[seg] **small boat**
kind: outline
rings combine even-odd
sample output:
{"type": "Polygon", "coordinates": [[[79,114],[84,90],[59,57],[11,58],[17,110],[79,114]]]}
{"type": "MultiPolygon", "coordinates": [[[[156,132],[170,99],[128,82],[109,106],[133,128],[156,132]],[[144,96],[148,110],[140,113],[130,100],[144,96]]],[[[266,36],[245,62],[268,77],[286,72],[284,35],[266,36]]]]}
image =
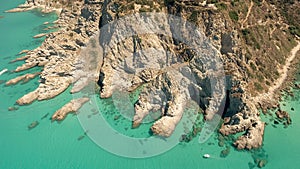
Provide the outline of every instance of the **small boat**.
{"type": "Polygon", "coordinates": [[[29,131],[30,130],[34,128],[38,125],[39,125],[39,122],[37,121],[32,122],[29,126],[28,124],[28,127],[29,131]]]}
{"type": "Polygon", "coordinates": [[[205,154],[204,153],[203,158],[210,158],[210,155],[209,154],[205,154]]]}
{"type": "Polygon", "coordinates": [[[1,75],[8,71],[8,69],[4,69],[0,72],[0,76],[1,75]]]}

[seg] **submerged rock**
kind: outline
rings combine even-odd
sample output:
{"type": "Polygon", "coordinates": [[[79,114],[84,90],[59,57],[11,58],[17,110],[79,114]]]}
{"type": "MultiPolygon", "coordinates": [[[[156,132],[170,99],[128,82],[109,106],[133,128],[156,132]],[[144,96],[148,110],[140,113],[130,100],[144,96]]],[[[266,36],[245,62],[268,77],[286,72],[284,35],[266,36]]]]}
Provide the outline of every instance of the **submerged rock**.
{"type": "Polygon", "coordinates": [[[252,157],[256,166],[260,168],[264,167],[267,163],[268,155],[265,151],[265,150],[261,148],[259,149],[251,150],[252,154],[252,157]]]}
{"type": "Polygon", "coordinates": [[[83,139],[84,139],[84,137],[86,136],[82,135],[78,137],[77,140],[80,141],[83,139]]]}
{"type": "Polygon", "coordinates": [[[265,167],[266,163],[267,165],[267,160],[263,159],[258,162],[258,167],[261,168],[265,167]]]}
{"type": "Polygon", "coordinates": [[[37,121],[36,121],[32,122],[32,123],[28,125],[28,130],[30,130],[38,126],[36,125],[39,125],[39,122],[37,121]]]}
{"type": "Polygon", "coordinates": [[[119,119],[121,116],[122,115],[115,115],[114,118],[115,121],[119,119]]]}
{"type": "Polygon", "coordinates": [[[227,145],[226,149],[222,150],[220,154],[220,157],[224,158],[228,156],[230,152],[230,147],[228,146],[227,145]]]}
{"type": "Polygon", "coordinates": [[[19,107],[13,106],[11,107],[9,107],[8,110],[11,111],[15,111],[19,109],[19,107]]]}
{"type": "Polygon", "coordinates": [[[248,163],[249,169],[254,169],[256,166],[254,163],[250,162],[248,163]]]}
{"type": "Polygon", "coordinates": [[[218,143],[219,147],[224,147],[225,144],[224,141],[219,141],[218,143]]]}
{"type": "Polygon", "coordinates": [[[288,125],[289,125],[293,122],[292,121],[289,114],[287,114],[289,113],[280,109],[275,113],[278,119],[283,120],[284,120],[284,122],[288,125]]]}

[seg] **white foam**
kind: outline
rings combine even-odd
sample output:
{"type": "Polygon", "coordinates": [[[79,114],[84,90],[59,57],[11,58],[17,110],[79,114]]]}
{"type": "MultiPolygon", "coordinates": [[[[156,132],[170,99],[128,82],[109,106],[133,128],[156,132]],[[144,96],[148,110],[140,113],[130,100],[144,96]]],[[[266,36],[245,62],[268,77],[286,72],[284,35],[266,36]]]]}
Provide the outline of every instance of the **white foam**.
{"type": "Polygon", "coordinates": [[[4,69],[0,72],[0,76],[6,72],[8,71],[8,69],[4,69]]]}

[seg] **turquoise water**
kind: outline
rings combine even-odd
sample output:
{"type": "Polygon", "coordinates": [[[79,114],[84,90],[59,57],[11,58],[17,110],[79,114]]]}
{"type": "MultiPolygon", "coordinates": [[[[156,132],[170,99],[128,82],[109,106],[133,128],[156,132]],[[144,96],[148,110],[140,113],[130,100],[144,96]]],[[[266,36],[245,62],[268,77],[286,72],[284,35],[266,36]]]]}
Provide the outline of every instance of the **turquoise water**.
{"type": "MultiPolygon", "coordinates": [[[[78,139],[84,132],[76,116],[69,115],[62,123],[51,123],[49,117],[58,109],[72,98],[68,90],[54,99],[40,102],[35,102],[28,106],[24,106],[15,111],[8,111],[7,108],[14,105],[15,100],[27,93],[35,89],[38,85],[38,77],[27,83],[6,87],[0,83],[0,131],[1,135],[0,140],[0,169],[19,169],[23,168],[30,169],[65,169],[69,168],[90,169],[116,169],[120,168],[129,169],[180,169],[184,168],[191,169],[245,169],[249,168],[248,163],[253,163],[252,153],[244,151],[239,152],[231,148],[230,153],[226,158],[219,158],[220,153],[226,147],[219,147],[216,134],[206,143],[202,145],[198,144],[196,139],[189,143],[181,143],[171,150],[161,155],[155,157],[143,159],[130,159],[117,156],[103,150],[87,137],[79,141],[78,139]],[[29,131],[27,127],[30,123],[37,120],[40,124],[37,127],[29,131]],[[213,158],[209,159],[203,159],[202,155],[206,153],[211,154],[213,158]],[[46,113],[50,113],[47,118],[41,119],[46,113]]],[[[33,49],[40,45],[43,39],[33,39],[32,37],[37,34],[42,33],[45,26],[42,24],[47,21],[52,22],[57,18],[54,14],[42,15],[37,12],[14,13],[12,14],[2,12],[23,2],[23,0],[8,1],[0,0],[0,16],[4,16],[0,21],[0,55],[1,61],[0,66],[0,70],[7,68],[12,71],[23,62],[9,63],[13,59],[17,58],[16,54],[23,49],[33,49]]],[[[268,157],[268,163],[265,169],[297,169],[300,164],[300,155],[297,150],[300,150],[300,136],[299,132],[300,126],[300,115],[299,98],[300,93],[299,91],[294,99],[287,99],[286,104],[283,108],[291,113],[293,124],[286,129],[279,125],[276,129],[269,124],[266,128],[265,140],[263,149],[268,157]],[[290,111],[291,107],[295,108],[295,111],[290,111]]],[[[7,80],[15,77],[20,74],[38,72],[42,68],[35,68],[24,72],[16,73],[6,73],[0,76],[0,80],[7,80]]],[[[110,118],[110,124],[115,125],[113,120],[110,118]]],[[[116,115],[111,110],[112,116],[116,115]]],[[[125,125],[130,123],[124,121],[125,125]]]]}

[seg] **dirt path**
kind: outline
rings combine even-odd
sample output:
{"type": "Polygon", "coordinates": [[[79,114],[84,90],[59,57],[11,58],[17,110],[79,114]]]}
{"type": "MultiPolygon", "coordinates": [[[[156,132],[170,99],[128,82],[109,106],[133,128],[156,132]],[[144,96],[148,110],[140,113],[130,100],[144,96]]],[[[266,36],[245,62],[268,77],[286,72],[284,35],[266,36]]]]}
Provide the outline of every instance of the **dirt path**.
{"type": "Polygon", "coordinates": [[[259,101],[260,100],[267,97],[271,99],[272,98],[275,91],[278,90],[285,81],[288,75],[289,69],[290,66],[292,62],[295,58],[298,51],[300,51],[300,41],[296,41],[298,42],[297,46],[296,46],[291,50],[290,55],[286,60],[286,64],[280,69],[278,71],[281,76],[275,81],[273,86],[270,87],[268,92],[257,96],[255,100],[259,101]]]}
{"type": "Polygon", "coordinates": [[[245,22],[247,21],[250,14],[252,10],[253,5],[254,5],[253,1],[252,0],[248,9],[248,11],[246,17],[242,22],[241,27],[243,30],[245,22]]]}

